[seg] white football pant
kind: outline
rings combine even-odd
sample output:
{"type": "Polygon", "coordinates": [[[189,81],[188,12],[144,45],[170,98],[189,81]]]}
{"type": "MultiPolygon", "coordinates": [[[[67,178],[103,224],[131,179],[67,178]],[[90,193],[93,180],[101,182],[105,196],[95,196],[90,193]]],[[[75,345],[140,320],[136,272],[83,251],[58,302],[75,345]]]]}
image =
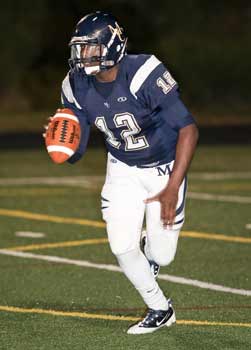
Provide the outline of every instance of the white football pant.
{"type": "Polygon", "coordinates": [[[156,201],[145,205],[144,200],[157,194],[167,185],[174,162],[164,165],[148,168],[139,168],[135,166],[129,166],[108,154],[106,180],[101,193],[102,199],[102,210],[103,218],[107,224],[107,230],[109,243],[112,251],[116,256],[123,271],[139,292],[148,306],[154,309],[164,309],[169,306],[151,272],[149,264],[147,260],[153,260],[161,266],[165,266],[171,263],[174,258],[176,251],[179,233],[184,221],[185,196],[186,188],[186,178],[181,185],[179,191],[175,222],[173,226],[164,228],[160,216],[160,203],[156,201]],[[147,258],[140,250],[140,241],[144,217],[146,221],[147,243],[145,250],[147,258]]]}

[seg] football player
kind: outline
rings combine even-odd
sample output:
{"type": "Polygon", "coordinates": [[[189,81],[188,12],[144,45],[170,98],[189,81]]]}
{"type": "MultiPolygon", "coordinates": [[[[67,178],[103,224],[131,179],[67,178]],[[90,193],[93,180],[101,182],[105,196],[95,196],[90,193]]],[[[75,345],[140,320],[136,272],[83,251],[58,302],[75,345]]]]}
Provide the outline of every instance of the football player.
{"type": "Polygon", "coordinates": [[[165,326],[169,326],[175,322],[175,313],[170,298],[166,298],[156,280],[159,266],[166,266],[173,261],[176,251],[179,233],[184,222],[184,215],[186,187],[186,175],[198,140],[198,132],[193,118],[180,99],[177,83],[163,63],[152,54],[131,55],[126,53],[127,39],[123,29],[112,15],[104,12],[95,12],[82,18],[77,24],[69,44],[71,50],[70,69],[62,84],[62,105],[73,110],[80,122],[82,130],[82,136],[79,148],[69,160],[72,164],[79,160],[85,151],[89,136],[90,126],[94,125],[103,132],[108,153],[106,180],[101,193],[103,218],[106,222],[109,242],[111,249],[123,271],[142,297],[148,308],[145,318],[128,329],[128,334],[141,334],[153,332],[165,326]],[[142,228],[144,217],[146,221],[146,231],[142,238],[142,228]]]}

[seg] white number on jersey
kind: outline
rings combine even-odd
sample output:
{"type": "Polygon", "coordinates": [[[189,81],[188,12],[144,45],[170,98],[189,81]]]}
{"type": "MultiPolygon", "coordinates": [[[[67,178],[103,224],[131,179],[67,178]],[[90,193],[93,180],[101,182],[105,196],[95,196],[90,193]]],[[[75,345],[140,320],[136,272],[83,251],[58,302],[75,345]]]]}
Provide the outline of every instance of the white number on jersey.
{"type": "MultiPolygon", "coordinates": [[[[114,118],[113,118],[115,126],[118,128],[125,126],[128,127],[120,133],[121,138],[123,138],[125,142],[125,151],[134,151],[142,149],[149,147],[148,141],[145,136],[134,137],[134,135],[138,134],[141,130],[135,118],[132,114],[126,112],[126,113],[115,114],[114,118]]],[[[97,117],[95,121],[95,125],[103,132],[107,135],[107,140],[114,148],[119,148],[121,144],[115,137],[111,130],[107,126],[105,119],[105,117],[97,117]]]]}
{"type": "Polygon", "coordinates": [[[172,89],[176,84],[176,82],[168,71],[167,71],[163,74],[163,78],[161,77],[160,76],[157,80],[157,84],[162,90],[164,94],[166,94],[172,90],[172,89]]]}
{"type": "Polygon", "coordinates": [[[135,118],[132,114],[128,113],[123,113],[119,114],[114,115],[114,122],[117,128],[127,126],[127,129],[123,130],[120,135],[125,141],[125,151],[130,151],[142,149],[149,147],[149,145],[147,141],[145,136],[136,137],[132,136],[138,134],[141,130],[135,118]]]}
{"type": "Polygon", "coordinates": [[[114,147],[118,149],[119,148],[121,144],[114,136],[111,130],[109,129],[108,128],[104,117],[100,116],[102,117],[97,117],[95,121],[95,124],[97,127],[99,129],[107,135],[107,139],[106,139],[108,143],[109,143],[114,147]]]}

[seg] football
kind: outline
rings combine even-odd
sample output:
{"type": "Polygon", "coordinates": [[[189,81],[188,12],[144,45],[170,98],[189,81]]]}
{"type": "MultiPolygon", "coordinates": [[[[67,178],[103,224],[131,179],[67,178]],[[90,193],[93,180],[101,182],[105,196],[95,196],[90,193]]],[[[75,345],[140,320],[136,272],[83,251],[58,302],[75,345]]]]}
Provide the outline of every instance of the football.
{"type": "Polygon", "coordinates": [[[66,109],[58,109],[53,117],[52,117],[47,129],[45,136],[45,141],[47,150],[53,162],[59,164],[64,162],[68,159],[75,153],[78,148],[80,142],[81,134],[81,129],[78,118],[74,114],[70,109],[64,108],[66,109]]]}

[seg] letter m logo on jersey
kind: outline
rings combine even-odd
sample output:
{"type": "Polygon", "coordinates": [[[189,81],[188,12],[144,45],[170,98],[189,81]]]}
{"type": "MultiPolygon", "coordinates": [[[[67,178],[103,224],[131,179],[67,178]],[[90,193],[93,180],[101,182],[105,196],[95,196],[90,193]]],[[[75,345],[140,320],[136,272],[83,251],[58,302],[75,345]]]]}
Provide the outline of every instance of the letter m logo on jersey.
{"type": "Polygon", "coordinates": [[[156,168],[158,172],[158,176],[169,175],[171,174],[171,170],[169,164],[167,164],[161,167],[161,166],[156,167],[156,168]]]}

